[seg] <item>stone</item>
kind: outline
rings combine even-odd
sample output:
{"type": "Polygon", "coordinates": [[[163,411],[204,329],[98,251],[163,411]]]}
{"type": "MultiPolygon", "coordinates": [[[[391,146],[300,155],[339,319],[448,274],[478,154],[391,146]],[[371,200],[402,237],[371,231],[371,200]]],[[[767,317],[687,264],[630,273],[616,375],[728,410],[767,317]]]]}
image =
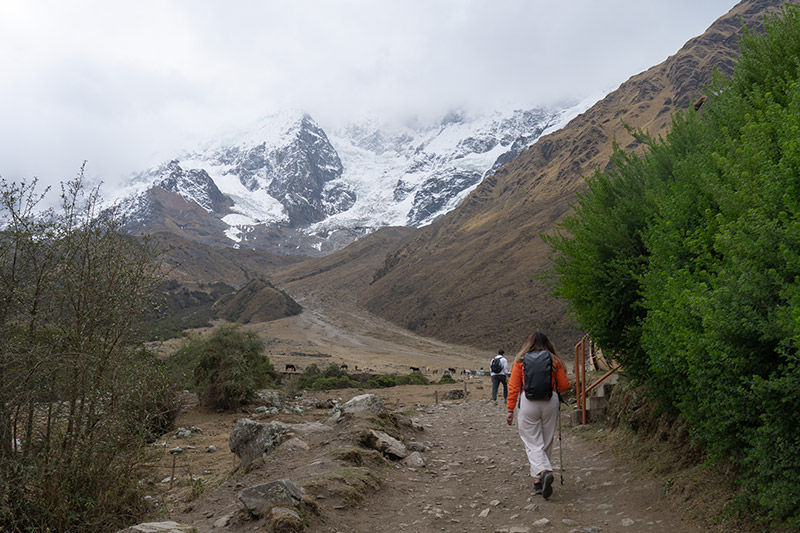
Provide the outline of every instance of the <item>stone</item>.
{"type": "Polygon", "coordinates": [[[479,513],[479,517],[483,518],[487,517],[490,511],[490,508],[486,508],[479,513]]]}
{"type": "Polygon", "coordinates": [[[260,517],[268,513],[275,507],[290,507],[299,504],[305,491],[290,480],[286,479],[282,479],[275,481],[250,487],[238,492],[237,497],[251,515],[256,517],[260,517]]]}
{"type": "Polygon", "coordinates": [[[512,527],[509,529],[509,533],[530,533],[530,529],[527,527],[515,526],[517,527],[512,527]]]}
{"type": "Polygon", "coordinates": [[[626,527],[631,526],[635,524],[635,520],[634,520],[630,518],[625,518],[620,521],[621,525],[626,527]]]}
{"type": "Polygon", "coordinates": [[[304,530],[305,526],[302,519],[295,509],[284,507],[274,507],[270,512],[270,524],[269,531],[275,533],[298,533],[304,530]]]}
{"type": "Polygon", "coordinates": [[[391,459],[403,459],[408,456],[408,451],[403,443],[383,432],[376,430],[370,430],[366,437],[365,442],[367,446],[380,452],[391,459]]]}
{"type": "Polygon", "coordinates": [[[421,455],[417,450],[408,455],[402,462],[408,466],[417,468],[425,466],[425,462],[421,455]]]}
{"type": "Polygon", "coordinates": [[[246,418],[238,420],[230,435],[229,446],[232,452],[238,456],[244,468],[254,461],[267,455],[284,440],[288,429],[288,425],[275,421],[267,423],[261,423],[246,418]]]}
{"type": "Polygon", "coordinates": [[[409,451],[414,452],[423,452],[427,451],[427,446],[424,444],[420,442],[414,441],[410,441],[406,446],[409,451]]]}
{"type": "Polygon", "coordinates": [[[154,522],[138,524],[118,531],[117,533],[188,533],[197,531],[195,527],[178,523],[173,521],[166,521],[162,522],[154,522]]]}
{"type": "Polygon", "coordinates": [[[319,422],[306,422],[308,423],[296,424],[290,424],[289,428],[292,433],[296,435],[306,436],[313,433],[322,432],[328,432],[334,430],[331,427],[319,422]]]}
{"type": "Polygon", "coordinates": [[[343,413],[352,413],[366,411],[370,411],[378,415],[386,413],[387,410],[379,397],[374,394],[367,393],[362,395],[356,396],[344,404],[340,408],[343,413]]]}
{"type": "Polygon", "coordinates": [[[537,527],[542,527],[546,526],[550,524],[550,520],[546,518],[542,518],[532,523],[532,526],[537,527]]]}
{"type": "Polygon", "coordinates": [[[279,393],[274,391],[267,391],[261,390],[256,393],[259,399],[264,403],[264,407],[276,407],[280,408],[282,403],[279,393]]]}
{"type": "Polygon", "coordinates": [[[309,450],[309,445],[305,442],[300,439],[293,437],[283,442],[280,446],[285,449],[291,449],[298,450],[296,449],[304,450],[309,450]]]}
{"type": "Polygon", "coordinates": [[[462,389],[450,389],[445,395],[445,399],[448,400],[452,400],[463,399],[464,397],[464,390],[462,389]]]}
{"type": "Polygon", "coordinates": [[[233,517],[233,515],[229,514],[230,515],[225,515],[216,520],[213,524],[214,528],[224,528],[228,526],[228,525],[231,521],[233,517]]]}

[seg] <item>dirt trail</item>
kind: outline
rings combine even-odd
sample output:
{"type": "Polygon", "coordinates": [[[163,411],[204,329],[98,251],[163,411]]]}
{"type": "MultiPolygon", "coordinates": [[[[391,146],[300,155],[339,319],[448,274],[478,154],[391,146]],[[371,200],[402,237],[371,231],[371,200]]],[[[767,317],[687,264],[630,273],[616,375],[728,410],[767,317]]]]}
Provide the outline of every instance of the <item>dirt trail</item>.
{"type": "MultiPolygon", "coordinates": [[[[484,400],[420,408],[414,419],[425,427],[423,442],[430,447],[423,455],[426,465],[420,468],[400,467],[387,475],[383,489],[356,508],[340,511],[311,530],[322,532],[360,532],[393,531],[426,532],[444,531],[461,532],[530,532],[541,531],[588,532],[630,532],[648,531],[677,533],[706,531],[701,526],[690,522],[666,504],[663,484],[636,476],[615,458],[610,450],[580,434],[598,431],[592,428],[579,430],[563,426],[564,482],[560,485],[557,471],[553,495],[549,501],[533,494],[528,464],[516,424],[507,426],[504,419],[505,407],[484,400]]],[[[553,463],[557,470],[559,452],[557,439],[553,451],[553,463]]]]}
{"type": "MultiPolygon", "coordinates": [[[[468,380],[469,399],[434,404],[434,390],[440,400],[448,390],[463,389],[463,385],[407,386],[365,391],[350,389],[303,395],[309,397],[347,399],[364,392],[376,393],[390,409],[399,410],[425,428],[416,439],[427,446],[421,455],[426,465],[415,468],[398,462],[375,467],[372,472],[381,479],[381,486],[355,505],[332,506],[328,500],[319,500],[322,513],[311,518],[308,532],[477,532],[532,533],[538,531],[591,532],[620,532],[659,531],[677,533],[707,530],[668,506],[662,483],[639,477],[615,458],[605,442],[591,438],[599,428],[571,428],[565,417],[563,427],[564,485],[556,483],[553,497],[548,501],[533,495],[527,459],[516,427],[505,424],[505,405],[488,401],[491,385],[488,376],[468,380]]],[[[301,368],[309,364],[345,363],[382,371],[408,372],[408,365],[429,367],[428,378],[440,379],[431,374],[433,368],[477,368],[487,366],[492,354],[419,337],[353,307],[306,296],[304,314],[266,324],[247,326],[270,340],[271,359],[278,369],[290,361],[301,368]],[[291,351],[327,353],[329,358],[288,355],[291,351]]],[[[245,414],[207,412],[195,406],[184,411],[177,421],[178,426],[197,426],[204,430],[183,441],[170,441],[164,449],[178,444],[193,445],[180,460],[207,478],[210,486],[196,501],[187,497],[188,487],[161,494],[171,502],[165,516],[196,526],[200,532],[249,531],[260,524],[232,522],[223,528],[215,525],[220,518],[240,508],[236,495],[242,488],[286,477],[303,484],[318,474],[322,464],[331,469],[342,468],[332,450],[355,445],[350,435],[333,431],[330,436],[306,437],[299,447],[278,447],[258,469],[230,480],[232,456],[227,447],[227,438],[236,420],[245,414]],[[204,450],[212,444],[220,451],[211,455],[204,450]]],[[[291,416],[287,421],[297,423],[311,420],[324,421],[330,414],[326,411],[291,416]]],[[[167,477],[172,459],[166,452],[155,479],[167,477]]],[[[553,465],[558,465],[559,450],[557,440],[553,452],[553,465]]]]}
{"type": "Polygon", "coordinates": [[[434,339],[419,336],[357,307],[350,299],[299,293],[294,296],[304,307],[304,311],[299,315],[267,323],[253,325],[248,327],[271,339],[269,350],[270,357],[277,366],[292,363],[302,367],[312,363],[326,365],[333,362],[348,364],[351,369],[356,366],[384,373],[407,373],[410,366],[442,370],[450,367],[459,369],[468,368],[475,370],[487,365],[490,355],[471,347],[450,344],[434,339]],[[332,357],[318,360],[311,357],[286,356],[292,352],[323,353],[332,357]]]}

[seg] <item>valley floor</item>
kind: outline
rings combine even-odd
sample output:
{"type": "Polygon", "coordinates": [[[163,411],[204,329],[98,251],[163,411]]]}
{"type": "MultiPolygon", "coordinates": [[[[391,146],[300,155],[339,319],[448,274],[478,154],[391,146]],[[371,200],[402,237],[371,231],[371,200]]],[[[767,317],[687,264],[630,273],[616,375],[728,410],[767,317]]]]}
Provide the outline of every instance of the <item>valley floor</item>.
{"type": "MultiPolygon", "coordinates": [[[[554,495],[548,502],[533,494],[527,459],[516,427],[505,424],[505,405],[489,401],[491,386],[487,376],[467,380],[467,400],[442,401],[447,391],[464,389],[463,381],[455,385],[405,386],[366,391],[350,389],[304,393],[304,401],[345,400],[368,391],[380,396],[387,406],[423,427],[412,437],[425,445],[424,467],[372,459],[364,453],[364,465],[377,482],[364,488],[360,497],[344,503],[317,494],[318,513],[307,513],[308,532],[446,531],[523,533],[543,530],[571,532],[618,532],[649,531],[677,533],[707,530],[666,499],[664,483],[636,474],[632,465],[623,464],[604,440],[591,438],[603,430],[595,427],[570,428],[567,410],[563,409],[563,485],[556,480],[554,495]]],[[[263,463],[245,473],[233,470],[234,457],[226,445],[235,421],[247,415],[265,422],[274,419],[289,423],[324,422],[330,414],[330,409],[307,409],[304,413],[273,416],[248,413],[214,413],[189,402],[177,421],[177,426],[200,428],[186,440],[172,440],[165,435],[164,454],[153,476],[153,492],[162,507],[157,519],[193,525],[200,533],[211,532],[264,530],[265,524],[235,518],[241,507],[235,495],[243,488],[287,477],[301,485],[352,467],[341,460],[358,449],[358,428],[336,427],[329,432],[303,434],[272,452],[263,463]],[[179,457],[176,478],[202,478],[201,482],[177,482],[170,491],[161,479],[169,479],[173,459],[165,451],[175,445],[189,448],[179,457]],[[217,446],[215,454],[207,451],[209,445],[217,446]]],[[[383,372],[407,373],[409,366],[421,366],[429,378],[438,380],[442,369],[450,367],[475,369],[487,366],[492,354],[419,337],[361,311],[305,297],[303,315],[249,327],[269,341],[270,358],[279,371],[289,362],[301,369],[313,362],[323,367],[330,363],[383,372]]],[[[555,468],[559,463],[558,440],[552,453],[555,468]]],[[[507,346],[508,354],[516,350],[515,346],[507,346]]]]}

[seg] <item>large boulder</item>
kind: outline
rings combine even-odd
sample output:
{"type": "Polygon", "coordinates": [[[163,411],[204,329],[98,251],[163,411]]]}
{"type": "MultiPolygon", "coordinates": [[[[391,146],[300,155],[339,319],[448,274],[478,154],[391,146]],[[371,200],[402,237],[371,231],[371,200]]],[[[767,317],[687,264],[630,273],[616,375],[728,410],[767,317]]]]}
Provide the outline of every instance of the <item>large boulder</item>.
{"type": "Polygon", "coordinates": [[[229,446],[231,450],[241,461],[243,466],[247,466],[254,461],[267,455],[287,438],[288,425],[277,421],[262,423],[245,418],[238,420],[230,435],[229,446]]]}
{"type": "Polygon", "coordinates": [[[366,411],[370,411],[379,415],[386,413],[387,410],[379,397],[373,394],[367,393],[353,398],[341,406],[341,411],[345,413],[352,413],[366,411]]]}
{"type": "Polygon", "coordinates": [[[239,492],[237,496],[240,501],[251,515],[255,517],[260,517],[268,513],[275,507],[291,507],[299,505],[305,491],[290,480],[285,479],[275,481],[247,488],[239,492]]]}

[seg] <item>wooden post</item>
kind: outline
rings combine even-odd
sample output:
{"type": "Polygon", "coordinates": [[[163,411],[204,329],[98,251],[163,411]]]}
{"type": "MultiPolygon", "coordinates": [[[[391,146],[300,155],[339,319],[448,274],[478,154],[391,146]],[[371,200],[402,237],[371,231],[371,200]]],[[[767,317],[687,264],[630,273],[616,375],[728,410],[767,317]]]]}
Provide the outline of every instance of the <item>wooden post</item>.
{"type": "Polygon", "coordinates": [[[170,482],[169,487],[170,491],[173,487],[173,483],[175,478],[175,471],[177,455],[173,453],[173,459],[171,471],[170,482]]]}
{"type": "Polygon", "coordinates": [[[582,379],[583,383],[581,392],[582,396],[582,402],[581,400],[582,410],[582,423],[586,425],[587,419],[586,413],[587,409],[586,401],[587,403],[586,392],[586,357],[585,342],[581,342],[581,369],[582,379]]]}

